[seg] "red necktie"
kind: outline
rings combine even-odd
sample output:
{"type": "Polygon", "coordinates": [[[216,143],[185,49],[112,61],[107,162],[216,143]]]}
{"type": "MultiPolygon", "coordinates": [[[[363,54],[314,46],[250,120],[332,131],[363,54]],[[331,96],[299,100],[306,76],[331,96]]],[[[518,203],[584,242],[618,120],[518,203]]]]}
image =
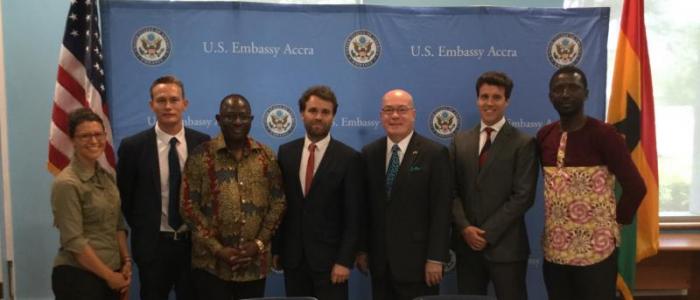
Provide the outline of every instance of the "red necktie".
{"type": "Polygon", "coordinates": [[[309,192],[313,178],[314,173],[315,157],[315,153],[316,145],[313,143],[308,146],[309,154],[308,160],[307,163],[305,180],[304,191],[304,195],[307,196],[309,192]]]}
{"type": "Polygon", "coordinates": [[[479,156],[479,166],[480,170],[481,168],[484,164],[487,158],[488,153],[487,153],[492,143],[491,140],[491,134],[494,130],[494,129],[490,127],[486,127],[484,130],[486,131],[487,137],[486,135],[486,140],[483,146],[479,156]]]}

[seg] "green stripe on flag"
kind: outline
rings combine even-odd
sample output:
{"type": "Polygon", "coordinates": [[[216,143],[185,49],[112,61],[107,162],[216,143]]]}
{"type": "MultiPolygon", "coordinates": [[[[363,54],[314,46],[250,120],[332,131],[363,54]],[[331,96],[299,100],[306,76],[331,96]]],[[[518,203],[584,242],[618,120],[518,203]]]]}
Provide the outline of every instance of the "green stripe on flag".
{"type": "MultiPolygon", "coordinates": [[[[636,215],[631,224],[622,226],[620,234],[621,240],[620,246],[618,250],[618,272],[624,279],[630,291],[633,292],[635,288],[636,272],[636,247],[637,237],[636,233],[637,223],[636,215]]],[[[620,201],[621,189],[618,183],[615,190],[617,200],[620,201]]]]}

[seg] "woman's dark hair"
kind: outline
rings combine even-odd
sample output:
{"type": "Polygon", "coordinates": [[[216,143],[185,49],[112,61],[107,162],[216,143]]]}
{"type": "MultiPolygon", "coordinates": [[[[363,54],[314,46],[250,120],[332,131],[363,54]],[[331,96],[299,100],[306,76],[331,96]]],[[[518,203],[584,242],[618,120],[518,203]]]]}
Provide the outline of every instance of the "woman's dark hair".
{"type": "Polygon", "coordinates": [[[77,127],[82,123],[91,121],[98,122],[104,130],[104,125],[102,120],[99,115],[98,115],[89,108],[80,108],[73,111],[68,115],[69,123],[69,137],[74,139],[75,132],[77,127]]]}

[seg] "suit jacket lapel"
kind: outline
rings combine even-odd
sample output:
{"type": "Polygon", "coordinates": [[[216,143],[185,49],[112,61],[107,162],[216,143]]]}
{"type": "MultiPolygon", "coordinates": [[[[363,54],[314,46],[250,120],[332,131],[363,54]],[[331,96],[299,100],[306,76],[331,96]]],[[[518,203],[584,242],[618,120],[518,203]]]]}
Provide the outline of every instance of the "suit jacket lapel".
{"type": "Polygon", "coordinates": [[[464,148],[468,151],[466,154],[467,162],[467,166],[472,174],[479,174],[479,164],[478,166],[479,158],[479,152],[480,128],[480,124],[468,132],[467,138],[464,142],[468,145],[464,148]]]}
{"type": "Polygon", "coordinates": [[[146,148],[148,159],[143,163],[150,164],[151,176],[152,184],[155,188],[156,194],[154,198],[160,201],[161,197],[161,186],[160,175],[159,160],[157,144],[157,138],[154,127],[149,132],[146,142],[147,143],[146,148]]]}
{"type": "Polygon", "coordinates": [[[321,176],[325,176],[329,169],[332,165],[333,158],[332,158],[335,147],[335,141],[331,138],[323,156],[320,163],[318,168],[314,174],[311,185],[309,193],[311,193],[314,189],[314,188],[318,181],[318,178],[324,178],[321,176]]]}
{"type": "Polygon", "coordinates": [[[298,140],[296,144],[290,148],[292,153],[286,153],[283,155],[290,155],[291,159],[291,166],[295,172],[293,172],[293,182],[297,184],[291,184],[297,187],[297,192],[300,198],[304,197],[303,193],[303,189],[304,189],[303,185],[300,181],[299,173],[301,165],[301,158],[303,150],[304,140],[303,138],[298,140]]]}
{"type": "Polygon", "coordinates": [[[402,189],[398,186],[405,180],[401,180],[410,173],[410,168],[414,165],[418,158],[420,154],[421,142],[420,137],[415,131],[408,145],[400,165],[398,173],[393,183],[391,195],[395,195],[397,191],[402,189]]]}
{"type": "MultiPolygon", "coordinates": [[[[383,199],[382,203],[388,201],[386,197],[385,187],[386,181],[386,167],[387,161],[386,154],[387,144],[386,137],[385,137],[373,144],[371,148],[368,149],[367,166],[368,170],[374,170],[369,174],[376,174],[377,178],[376,177],[377,181],[381,181],[379,194],[381,195],[380,199],[383,199]]],[[[373,180],[370,177],[369,180],[373,180]]]]}
{"type": "Polygon", "coordinates": [[[506,146],[503,145],[511,138],[509,137],[512,132],[512,127],[506,122],[496,136],[488,152],[486,160],[482,168],[479,173],[479,178],[488,171],[490,167],[497,158],[502,149],[506,146]]]}
{"type": "Polygon", "coordinates": [[[194,149],[194,141],[192,141],[192,137],[190,132],[188,128],[184,128],[185,132],[185,138],[187,146],[188,156],[194,149]]]}

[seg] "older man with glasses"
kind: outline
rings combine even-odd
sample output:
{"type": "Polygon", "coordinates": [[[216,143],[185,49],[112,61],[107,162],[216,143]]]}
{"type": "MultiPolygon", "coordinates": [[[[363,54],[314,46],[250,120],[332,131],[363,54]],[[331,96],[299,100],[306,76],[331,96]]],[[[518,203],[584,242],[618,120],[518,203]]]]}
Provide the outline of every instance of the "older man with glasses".
{"type": "Polygon", "coordinates": [[[447,148],[414,132],[416,112],[412,95],[405,90],[397,89],[388,92],[383,96],[380,116],[387,135],[363,147],[368,195],[369,221],[366,240],[363,244],[365,252],[358,256],[358,267],[364,271],[371,268],[373,299],[412,299],[419,296],[438,294],[443,272],[443,263],[447,261],[448,252],[451,194],[451,177],[447,148]]]}

